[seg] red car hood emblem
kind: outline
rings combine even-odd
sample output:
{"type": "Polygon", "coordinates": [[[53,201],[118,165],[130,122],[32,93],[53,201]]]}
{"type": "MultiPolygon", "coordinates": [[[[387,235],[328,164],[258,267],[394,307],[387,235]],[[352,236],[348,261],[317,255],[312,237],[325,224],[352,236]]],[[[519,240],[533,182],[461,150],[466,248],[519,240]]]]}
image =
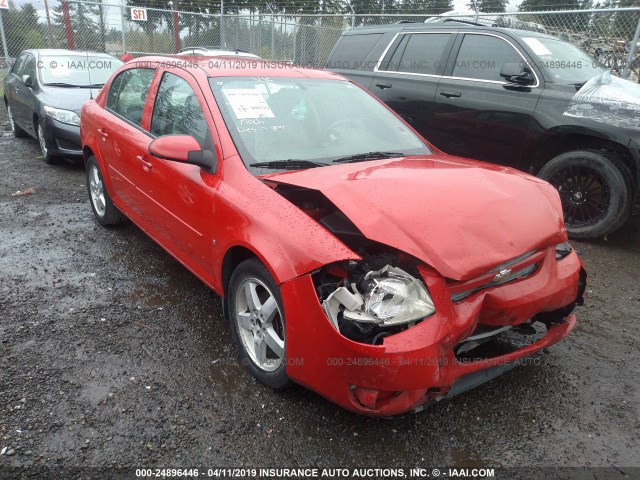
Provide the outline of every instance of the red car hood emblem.
{"type": "Polygon", "coordinates": [[[344,164],[275,174],[265,177],[270,181],[319,190],[347,216],[367,238],[393,247],[413,255],[435,268],[445,277],[456,280],[473,278],[526,252],[563,242],[567,238],[562,218],[561,205],[557,192],[545,182],[509,168],[440,155],[344,164]]]}

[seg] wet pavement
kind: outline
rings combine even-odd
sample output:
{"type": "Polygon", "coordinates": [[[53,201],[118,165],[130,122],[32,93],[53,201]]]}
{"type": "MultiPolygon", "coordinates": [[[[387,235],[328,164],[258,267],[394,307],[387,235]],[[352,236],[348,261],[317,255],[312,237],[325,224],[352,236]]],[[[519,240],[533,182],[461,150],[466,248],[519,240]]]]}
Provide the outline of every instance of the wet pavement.
{"type": "Polygon", "coordinates": [[[239,364],[228,327],[222,319],[221,300],[131,223],[116,229],[103,229],[93,221],[85,187],[83,167],[67,164],[48,166],[41,160],[35,140],[14,138],[6,134],[0,138],[0,422],[0,467],[28,467],[37,465],[163,467],[218,466],[286,467],[311,466],[329,467],[502,466],[638,466],[640,437],[639,326],[640,320],[640,217],[604,241],[576,243],[590,274],[587,304],[578,310],[578,327],[568,339],[492,382],[416,414],[390,420],[362,418],[341,409],[302,387],[276,393],[258,384],[239,364]],[[25,196],[10,195],[31,186],[36,192],[25,196]]]}

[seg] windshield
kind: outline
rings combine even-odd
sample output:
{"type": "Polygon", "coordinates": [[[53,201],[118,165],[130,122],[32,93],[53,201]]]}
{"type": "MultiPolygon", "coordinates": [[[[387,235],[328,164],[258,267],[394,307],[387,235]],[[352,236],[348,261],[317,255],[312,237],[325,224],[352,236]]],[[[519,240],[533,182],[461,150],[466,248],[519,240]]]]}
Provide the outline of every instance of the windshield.
{"type": "MultiPolygon", "coordinates": [[[[423,141],[369,94],[347,81],[300,78],[286,78],[221,77],[210,79],[210,84],[236,146],[246,166],[263,162],[300,162],[327,164],[341,158],[374,152],[380,157],[380,152],[398,152],[398,156],[417,155],[431,153],[423,141]]],[[[366,156],[358,160],[368,160],[366,156]]]]}
{"type": "Polygon", "coordinates": [[[39,69],[42,83],[52,85],[83,87],[99,85],[103,85],[115,70],[123,64],[120,60],[103,56],[79,55],[44,55],[40,56],[39,69]]]}
{"type": "Polygon", "coordinates": [[[572,84],[581,84],[606,70],[596,60],[583,51],[571,44],[563,41],[541,37],[527,37],[523,39],[532,50],[537,57],[537,63],[539,67],[547,70],[557,83],[572,84]]]}

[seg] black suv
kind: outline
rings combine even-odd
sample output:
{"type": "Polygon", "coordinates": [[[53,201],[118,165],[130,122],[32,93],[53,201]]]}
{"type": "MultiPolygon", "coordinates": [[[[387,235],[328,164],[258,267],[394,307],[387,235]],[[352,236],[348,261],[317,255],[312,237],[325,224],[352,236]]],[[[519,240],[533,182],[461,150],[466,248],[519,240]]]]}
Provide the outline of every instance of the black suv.
{"type": "Polygon", "coordinates": [[[478,25],[459,21],[445,21],[437,23],[400,23],[382,26],[356,28],[343,34],[330,55],[326,68],[352,79],[371,91],[399,114],[435,146],[448,153],[510,166],[535,174],[551,183],[560,191],[567,229],[574,238],[591,238],[603,236],[617,229],[640,207],[640,85],[614,77],[587,54],[572,44],[542,33],[478,25]]]}

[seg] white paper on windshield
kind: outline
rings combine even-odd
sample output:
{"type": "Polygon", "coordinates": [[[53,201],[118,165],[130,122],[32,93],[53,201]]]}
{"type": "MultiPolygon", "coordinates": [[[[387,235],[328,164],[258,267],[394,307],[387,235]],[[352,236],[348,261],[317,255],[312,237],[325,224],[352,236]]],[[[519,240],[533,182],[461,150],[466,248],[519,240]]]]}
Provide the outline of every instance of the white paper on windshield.
{"type": "Polygon", "coordinates": [[[254,89],[224,89],[223,91],[234,113],[238,119],[273,118],[275,117],[269,106],[260,92],[254,89]]]}
{"type": "Polygon", "coordinates": [[[553,53],[545,46],[537,38],[529,37],[523,38],[523,39],[536,55],[541,56],[551,55],[553,53]]]}
{"type": "Polygon", "coordinates": [[[67,65],[63,63],[59,64],[55,64],[57,65],[55,67],[51,66],[50,71],[51,76],[56,77],[69,77],[70,73],[69,70],[68,65],[67,65]]]}

